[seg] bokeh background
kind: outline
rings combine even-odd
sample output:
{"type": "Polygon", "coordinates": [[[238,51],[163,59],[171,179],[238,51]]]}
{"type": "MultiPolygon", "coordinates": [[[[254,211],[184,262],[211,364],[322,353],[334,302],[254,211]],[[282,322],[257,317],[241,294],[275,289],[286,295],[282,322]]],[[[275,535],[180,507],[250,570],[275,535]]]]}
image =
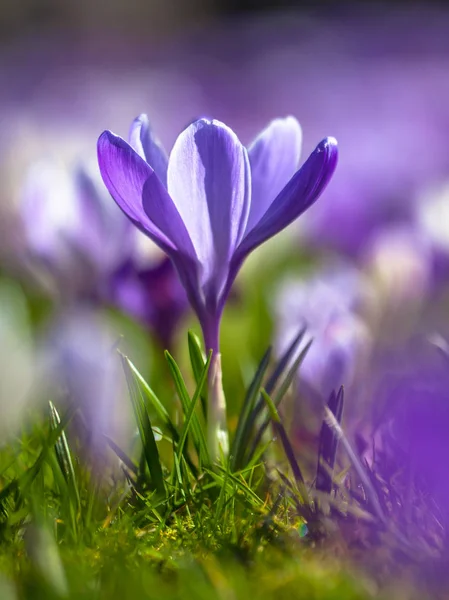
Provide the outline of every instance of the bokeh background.
{"type": "MultiPolygon", "coordinates": [[[[255,364],[242,365],[239,353],[234,351],[236,335],[255,360],[271,340],[281,347],[304,318],[322,341],[310,360],[310,382],[325,395],[330,385],[364,380],[363,393],[352,396],[372,403],[376,381],[366,385],[366,370],[359,370],[355,356],[373,365],[376,352],[387,362],[383,336],[403,359],[411,337],[417,333],[447,335],[446,299],[449,264],[449,147],[449,12],[443,4],[427,2],[270,2],[266,0],[166,0],[162,1],[2,0],[0,15],[0,251],[2,275],[27,285],[37,274],[29,265],[30,231],[40,230],[44,243],[53,223],[46,217],[26,209],[28,176],[37,163],[56,161],[71,170],[81,162],[95,166],[97,136],[106,128],[126,137],[132,119],[144,111],[168,150],[181,130],[195,117],[212,116],[230,125],[247,145],[272,118],[294,115],[303,127],[303,158],[328,134],[338,138],[341,159],[334,178],[318,203],[282,238],[255,253],[244,270],[249,286],[236,289],[222,342],[227,391],[242,391],[245,375],[255,364]],[[316,269],[318,284],[285,291],[278,274],[289,272],[301,280],[316,269]],[[358,275],[337,277],[345,262],[358,275]],[[327,311],[326,302],[339,300],[336,325],[334,305],[327,311]],[[363,303],[363,323],[352,313],[363,303]],[[358,277],[369,278],[369,286],[361,285],[358,277]],[[320,387],[322,379],[328,384],[324,392],[320,387]]],[[[7,288],[4,294],[12,313],[5,323],[17,318],[21,327],[21,293],[7,288]]],[[[66,197],[56,182],[52,194],[58,209],[56,229],[73,218],[64,212],[66,197]]],[[[62,297],[76,275],[66,269],[58,290],[62,297]]],[[[137,337],[128,336],[137,361],[146,355],[137,337]]],[[[60,352],[67,364],[81,353],[71,348],[60,352]]],[[[94,347],[88,330],[78,341],[81,347],[94,347]]],[[[61,330],[80,333],[81,329],[66,322],[61,330]]],[[[40,311],[33,299],[28,303],[32,311],[40,311]]]]}
{"type": "MultiPolygon", "coordinates": [[[[342,161],[332,189],[334,200],[321,202],[307,227],[310,240],[356,254],[379,223],[402,221],[413,211],[411,198],[446,178],[449,162],[444,143],[449,122],[448,41],[449,16],[443,5],[435,3],[371,2],[346,3],[285,1],[189,0],[110,2],[3,0],[0,16],[0,73],[2,194],[2,212],[18,201],[20,186],[17,182],[32,162],[46,156],[94,158],[97,134],[107,127],[124,136],[133,117],[145,111],[168,149],[182,127],[197,115],[210,115],[229,124],[248,143],[271,118],[293,113],[303,126],[305,156],[324,135],[335,135],[340,143],[342,161]]],[[[10,253],[13,231],[2,217],[2,247],[10,253]]]]}

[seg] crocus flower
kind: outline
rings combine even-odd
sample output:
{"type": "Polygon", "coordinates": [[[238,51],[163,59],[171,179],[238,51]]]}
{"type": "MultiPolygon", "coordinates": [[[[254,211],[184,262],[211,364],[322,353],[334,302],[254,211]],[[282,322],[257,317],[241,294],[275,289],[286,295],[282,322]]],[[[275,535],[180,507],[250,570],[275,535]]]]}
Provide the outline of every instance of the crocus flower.
{"type": "Polygon", "coordinates": [[[276,326],[276,346],[281,356],[302,326],[307,328],[298,352],[300,352],[311,342],[310,346],[299,370],[299,389],[302,395],[312,400],[315,405],[320,406],[326,401],[333,390],[337,390],[341,385],[350,386],[353,381],[359,363],[369,344],[369,335],[367,327],[359,314],[366,297],[369,297],[369,284],[358,270],[346,264],[327,266],[307,280],[288,279],[281,284],[275,298],[276,326]]]}
{"type": "Polygon", "coordinates": [[[153,240],[173,261],[191,304],[201,323],[206,348],[213,351],[214,357],[209,374],[210,402],[209,425],[209,443],[218,438],[225,453],[227,445],[225,406],[222,390],[219,345],[219,330],[222,312],[233,282],[242,264],[251,251],[291,223],[317,199],[331,178],[337,162],[337,144],[334,138],[327,138],[320,143],[301,169],[297,171],[302,131],[293,117],[275,120],[261,133],[247,150],[229,127],[216,120],[199,119],[186,128],[177,139],[168,159],[160,144],[151,131],[146,115],[134,120],[130,133],[130,143],[109,131],[103,132],[98,141],[98,154],[100,170],[107,188],[119,206],[136,226],[153,240]]]}
{"type": "Polygon", "coordinates": [[[99,137],[98,150],[100,170],[107,188],[119,206],[132,221],[170,256],[202,325],[206,347],[218,353],[218,334],[221,315],[232,284],[244,260],[252,250],[290,224],[317,199],[329,181],[337,163],[337,145],[333,137],[323,140],[299,171],[295,173],[300,152],[301,130],[293,117],[273,121],[259,136],[247,151],[230,128],[218,121],[201,119],[193,123],[180,134],[168,159],[149,127],[147,118],[143,115],[132,124],[129,143],[107,130],[99,137]]]}
{"type": "Polygon", "coordinates": [[[80,166],[73,174],[62,166],[51,163],[37,163],[30,169],[24,188],[21,206],[21,219],[25,236],[26,251],[33,262],[50,273],[60,293],[68,300],[76,298],[105,298],[109,276],[125,262],[132,253],[134,230],[84,166],[80,166]]]}

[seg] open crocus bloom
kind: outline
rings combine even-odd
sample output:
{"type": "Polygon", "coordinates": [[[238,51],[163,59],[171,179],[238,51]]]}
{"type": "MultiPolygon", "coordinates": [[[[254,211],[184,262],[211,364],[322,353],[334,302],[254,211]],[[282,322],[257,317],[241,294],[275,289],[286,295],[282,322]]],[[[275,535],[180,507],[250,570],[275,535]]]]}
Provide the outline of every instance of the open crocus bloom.
{"type": "Polygon", "coordinates": [[[146,117],[142,115],[132,124],[129,143],[109,131],[103,132],[98,141],[99,166],[105,184],[118,205],[135,224],[170,256],[202,325],[206,346],[218,353],[218,334],[222,311],[231,286],[244,260],[252,250],[290,224],[316,200],[329,182],[337,163],[337,145],[334,138],[327,138],[320,143],[302,167],[297,171],[301,141],[301,128],[293,117],[275,120],[261,133],[247,150],[230,128],[218,121],[201,119],[188,126],[176,140],[169,159],[152,133],[146,117]]]}

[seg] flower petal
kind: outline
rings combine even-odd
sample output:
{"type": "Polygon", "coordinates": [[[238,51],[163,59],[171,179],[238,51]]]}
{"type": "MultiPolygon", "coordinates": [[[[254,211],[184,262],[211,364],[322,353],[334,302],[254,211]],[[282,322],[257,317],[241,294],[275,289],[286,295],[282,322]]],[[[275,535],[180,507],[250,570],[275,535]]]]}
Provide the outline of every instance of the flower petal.
{"type": "Polygon", "coordinates": [[[192,259],[196,262],[196,255],[189,234],[176,206],[157,176],[153,173],[144,183],[142,195],[142,203],[146,214],[150,220],[172,243],[176,251],[180,253],[183,257],[188,257],[192,259]]]}
{"type": "Polygon", "coordinates": [[[302,139],[302,131],[299,123],[294,117],[290,116],[286,118],[273,120],[259,135],[250,146],[248,150],[250,162],[252,187],[250,212],[246,229],[247,233],[251,231],[263,216],[273,201],[297,170],[299,162],[302,139]]]}
{"type": "Polygon", "coordinates": [[[220,122],[201,119],[190,125],[178,138],[170,156],[168,170],[168,190],[188,231],[202,268],[201,279],[202,285],[208,287],[205,294],[219,295],[226,280],[229,262],[245,231],[250,201],[250,170],[247,152],[233,131],[220,122]]]}
{"type": "MultiPolygon", "coordinates": [[[[175,250],[173,243],[149,218],[143,207],[142,200],[143,188],[146,181],[151,177],[155,180],[159,181],[152,168],[131,147],[126,141],[109,131],[105,131],[100,137],[97,144],[99,167],[103,180],[108,190],[120,208],[137,227],[151,238],[165,251],[175,250]]],[[[159,182],[160,188],[165,191],[163,185],[159,182]]]]}
{"type": "Polygon", "coordinates": [[[292,178],[272,203],[257,225],[247,234],[237,250],[235,260],[240,262],[256,247],[285,228],[317,200],[329,182],[336,167],[338,154],[337,141],[333,137],[328,137],[321,142],[303,165],[292,178]]]}
{"type": "Polygon", "coordinates": [[[154,134],[150,126],[148,118],[146,114],[142,114],[134,120],[131,126],[129,136],[129,143],[134,149],[152,168],[162,183],[167,187],[167,176],[168,158],[165,150],[159,140],[154,134]]]}

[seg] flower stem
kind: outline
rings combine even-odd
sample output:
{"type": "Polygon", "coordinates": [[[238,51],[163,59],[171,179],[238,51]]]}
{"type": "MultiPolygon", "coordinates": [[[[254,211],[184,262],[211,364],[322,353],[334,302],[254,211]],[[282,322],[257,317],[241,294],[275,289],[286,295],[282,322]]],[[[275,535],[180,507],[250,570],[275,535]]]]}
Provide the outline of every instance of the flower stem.
{"type": "Polygon", "coordinates": [[[203,331],[206,350],[213,352],[208,375],[208,398],[209,402],[208,411],[208,445],[212,460],[218,460],[221,455],[227,456],[229,449],[229,443],[226,414],[226,403],[222,383],[222,376],[221,355],[219,349],[219,337],[220,319],[216,318],[203,331]]]}

